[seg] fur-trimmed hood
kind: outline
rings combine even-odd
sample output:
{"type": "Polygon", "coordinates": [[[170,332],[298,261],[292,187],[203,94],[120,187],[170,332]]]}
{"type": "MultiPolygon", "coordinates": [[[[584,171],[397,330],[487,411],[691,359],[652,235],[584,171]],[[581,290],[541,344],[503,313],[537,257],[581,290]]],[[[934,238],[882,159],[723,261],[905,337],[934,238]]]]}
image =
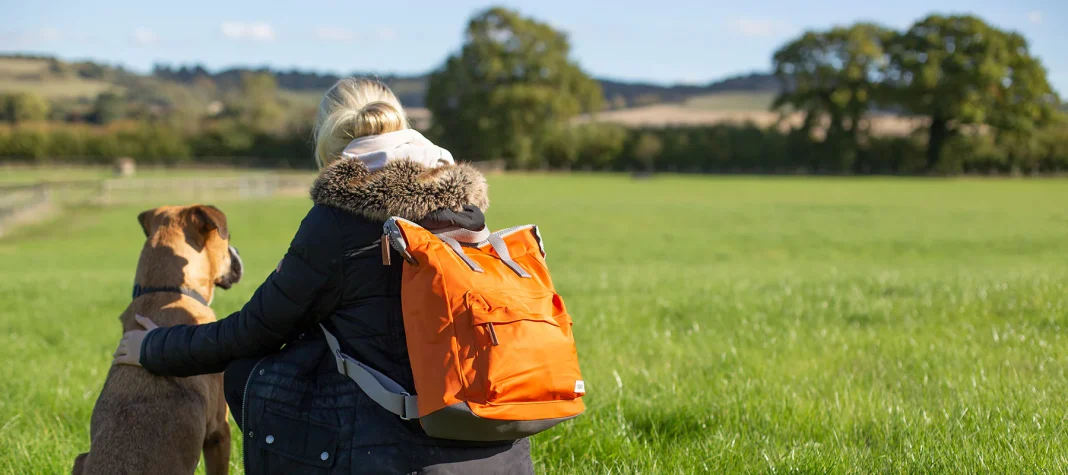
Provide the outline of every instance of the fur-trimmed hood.
{"type": "Polygon", "coordinates": [[[312,200],[316,203],[342,209],[375,221],[384,221],[394,215],[412,221],[420,220],[437,210],[448,209],[462,212],[464,205],[473,205],[484,211],[489,207],[488,187],[484,176],[471,166],[462,164],[430,168],[420,164],[403,160],[390,162],[382,169],[372,173],[359,160],[340,159],[323,169],[310,190],[312,200]]]}

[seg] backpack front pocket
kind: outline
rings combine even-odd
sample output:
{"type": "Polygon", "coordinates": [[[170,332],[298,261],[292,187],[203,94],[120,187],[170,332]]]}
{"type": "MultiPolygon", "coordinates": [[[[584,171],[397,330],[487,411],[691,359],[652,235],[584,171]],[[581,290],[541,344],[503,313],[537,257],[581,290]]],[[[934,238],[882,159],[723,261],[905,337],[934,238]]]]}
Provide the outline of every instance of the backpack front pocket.
{"type": "Polygon", "coordinates": [[[468,399],[493,405],[534,403],[573,399],[580,396],[582,387],[577,355],[571,330],[572,322],[560,297],[552,292],[529,294],[517,293],[508,295],[488,292],[468,292],[464,297],[470,317],[473,345],[473,374],[468,375],[468,399]]]}

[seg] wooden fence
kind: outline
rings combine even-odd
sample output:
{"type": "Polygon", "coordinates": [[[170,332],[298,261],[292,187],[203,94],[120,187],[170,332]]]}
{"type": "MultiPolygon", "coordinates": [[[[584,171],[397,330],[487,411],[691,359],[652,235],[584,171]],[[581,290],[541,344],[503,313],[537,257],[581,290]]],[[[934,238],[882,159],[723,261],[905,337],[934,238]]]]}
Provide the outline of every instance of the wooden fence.
{"type": "Polygon", "coordinates": [[[237,177],[114,179],[58,182],[45,182],[27,185],[0,185],[0,235],[4,234],[17,225],[41,220],[63,207],[76,206],[105,206],[129,203],[145,202],[182,204],[215,200],[236,200],[265,198],[275,196],[298,196],[306,194],[312,182],[313,176],[287,175],[256,175],[237,177]]]}

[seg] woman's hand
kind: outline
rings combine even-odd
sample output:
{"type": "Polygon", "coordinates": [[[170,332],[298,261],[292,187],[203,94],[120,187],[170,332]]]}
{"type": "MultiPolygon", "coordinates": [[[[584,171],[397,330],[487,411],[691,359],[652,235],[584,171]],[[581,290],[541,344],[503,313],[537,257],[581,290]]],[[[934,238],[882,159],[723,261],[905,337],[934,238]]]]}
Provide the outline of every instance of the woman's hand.
{"type": "Polygon", "coordinates": [[[123,364],[140,366],[140,354],[142,343],[147,333],[159,327],[149,319],[140,315],[135,315],[136,322],[142,326],[146,330],[132,330],[125,333],[122,338],[117,349],[114,354],[113,364],[123,364]]]}

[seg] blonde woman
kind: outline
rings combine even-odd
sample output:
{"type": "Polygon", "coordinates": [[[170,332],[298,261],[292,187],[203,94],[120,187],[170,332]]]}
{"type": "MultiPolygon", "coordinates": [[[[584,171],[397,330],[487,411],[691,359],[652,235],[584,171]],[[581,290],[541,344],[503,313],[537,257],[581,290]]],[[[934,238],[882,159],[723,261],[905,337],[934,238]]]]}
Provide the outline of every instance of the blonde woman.
{"type": "Polygon", "coordinates": [[[389,377],[415,394],[401,314],[399,256],[393,256],[392,265],[383,265],[379,245],[384,219],[397,215],[431,228],[460,227],[476,231],[485,227],[483,212],[489,205],[485,178],[472,168],[455,163],[452,155],[410,128],[400,103],[384,83],[363,79],[342,79],[327,92],[319,107],[315,133],[315,157],[322,171],[310,191],[314,204],[297,231],[283,260],[240,311],[213,324],[160,328],[126,333],[117,352],[116,363],[140,365],[157,375],[186,376],[225,371],[225,396],[244,437],[244,462],[248,473],[349,473],[508,474],[533,472],[528,441],[477,443],[428,438],[416,420],[405,421],[372,401],[351,379],[339,373],[318,324],[322,323],[340,340],[341,350],[389,377]]]}

